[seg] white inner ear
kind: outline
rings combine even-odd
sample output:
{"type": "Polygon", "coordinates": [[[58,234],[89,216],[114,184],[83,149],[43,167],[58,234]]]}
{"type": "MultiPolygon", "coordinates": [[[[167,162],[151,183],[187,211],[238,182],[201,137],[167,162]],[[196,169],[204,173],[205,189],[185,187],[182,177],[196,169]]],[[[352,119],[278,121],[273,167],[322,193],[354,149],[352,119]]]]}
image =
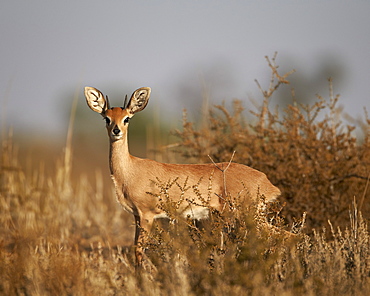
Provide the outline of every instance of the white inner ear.
{"type": "Polygon", "coordinates": [[[91,105],[93,106],[98,113],[103,113],[103,109],[98,102],[94,101],[91,105]]]}
{"type": "Polygon", "coordinates": [[[105,111],[106,102],[102,94],[102,93],[95,89],[90,87],[86,87],[85,90],[85,94],[87,102],[89,106],[92,110],[101,114],[104,110],[105,111]]]}
{"type": "Polygon", "coordinates": [[[91,100],[91,105],[95,108],[99,107],[101,110],[101,108],[98,101],[96,100],[92,101],[91,100]]]}
{"type": "Polygon", "coordinates": [[[140,107],[146,102],[147,95],[147,91],[145,90],[141,90],[137,97],[136,98],[137,102],[136,103],[137,107],[141,108],[140,107]]]}
{"type": "Polygon", "coordinates": [[[133,93],[131,98],[128,104],[127,110],[132,114],[143,110],[147,104],[149,99],[150,93],[150,89],[148,88],[142,88],[138,89],[133,93]]]}

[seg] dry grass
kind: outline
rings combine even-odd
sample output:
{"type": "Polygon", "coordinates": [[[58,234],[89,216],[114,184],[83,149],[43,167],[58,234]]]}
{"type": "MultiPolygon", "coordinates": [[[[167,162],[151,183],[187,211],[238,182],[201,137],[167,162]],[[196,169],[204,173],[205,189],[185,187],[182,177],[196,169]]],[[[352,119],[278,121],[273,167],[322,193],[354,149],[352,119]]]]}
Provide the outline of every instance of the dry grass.
{"type": "MultiPolygon", "coordinates": [[[[148,236],[147,254],[156,267],[156,272],[134,271],[131,221],[116,204],[112,186],[105,187],[101,174],[97,173],[93,182],[82,176],[76,178],[71,175],[72,162],[68,146],[62,158],[55,161],[55,170],[47,174],[41,165],[25,170],[19,162],[19,158],[10,136],[2,142],[0,176],[0,294],[5,295],[321,295],[368,295],[370,291],[369,283],[370,267],[369,233],[365,217],[369,216],[367,189],[367,168],[368,134],[364,134],[362,142],[358,143],[352,133],[354,129],[342,126],[336,106],[336,97],[332,95],[327,104],[321,97],[311,106],[290,105],[283,115],[269,111],[269,101],[279,85],[287,83],[288,75],[280,76],[273,58],[270,63],[274,80],[267,91],[263,92],[265,100],[254,124],[248,124],[242,113],[241,103],[236,102],[232,114],[223,105],[211,110],[207,126],[197,128],[185,119],[183,131],[177,131],[184,156],[209,162],[208,153],[216,161],[228,161],[235,150],[235,161],[246,163],[265,172],[282,190],[286,207],[269,208],[269,217],[276,227],[272,229],[265,227],[265,215],[252,206],[248,210],[234,197],[229,197],[228,206],[222,213],[211,209],[211,218],[200,225],[177,216],[170,196],[161,196],[161,207],[167,211],[172,220],[158,224],[148,236]],[[283,213],[298,236],[292,238],[286,237],[283,213]],[[307,211],[306,228],[302,229],[302,221],[293,217],[301,217],[307,211]],[[320,114],[327,109],[329,114],[320,114]]],[[[208,193],[199,193],[206,202],[208,193]]]]}

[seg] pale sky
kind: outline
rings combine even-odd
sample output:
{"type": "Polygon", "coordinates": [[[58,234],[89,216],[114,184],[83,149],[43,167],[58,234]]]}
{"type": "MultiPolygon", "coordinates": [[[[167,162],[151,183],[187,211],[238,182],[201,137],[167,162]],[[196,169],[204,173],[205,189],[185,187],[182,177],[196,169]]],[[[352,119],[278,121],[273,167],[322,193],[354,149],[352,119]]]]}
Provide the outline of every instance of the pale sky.
{"type": "Polygon", "coordinates": [[[214,102],[236,98],[247,102],[249,96],[259,97],[254,78],[266,85],[269,79],[265,55],[273,56],[275,51],[279,52],[277,61],[283,69],[297,69],[297,75],[307,82],[305,87],[313,96],[320,91],[325,97],[328,93],[317,83],[318,71],[326,62],[331,65],[325,74],[334,77],[334,91],[341,94],[341,103],[347,112],[355,116],[362,114],[364,105],[369,108],[370,46],[370,1],[300,1],[296,0],[250,1],[189,0],[183,1],[95,1],[41,1],[7,0],[2,2],[0,12],[0,61],[1,119],[14,126],[15,132],[33,129],[42,132],[64,131],[66,127],[66,113],[70,108],[74,92],[78,91],[80,99],[79,104],[84,104],[83,89],[84,85],[93,86],[109,95],[114,105],[118,104],[126,93],[131,94],[137,87],[148,86],[152,88],[151,106],[158,104],[164,111],[181,116],[182,109],[199,100],[203,82],[207,87],[214,102]],[[199,97],[191,96],[198,91],[199,97]]]}

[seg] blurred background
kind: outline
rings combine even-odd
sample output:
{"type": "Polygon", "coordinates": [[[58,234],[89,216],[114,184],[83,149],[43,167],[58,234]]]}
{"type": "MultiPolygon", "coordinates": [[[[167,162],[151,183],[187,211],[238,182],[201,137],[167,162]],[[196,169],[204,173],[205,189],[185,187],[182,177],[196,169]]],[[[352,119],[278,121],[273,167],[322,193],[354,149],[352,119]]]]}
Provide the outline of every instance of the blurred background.
{"type": "Polygon", "coordinates": [[[370,62],[369,56],[370,48],[369,20],[370,1],[295,1],[291,0],[269,1],[142,1],[59,1],[2,1],[0,12],[0,74],[2,139],[11,128],[21,156],[35,163],[40,161],[53,164],[55,153],[60,153],[65,145],[72,106],[76,102],[76,115],[73,132],[74,162],[76,170],[87,171],[102,167],[103,175],[107,175],[108,142],[103,121],[87,107],[83,95],[83,87],[87,85],[98,88],[110,98],[112,105],[121,105],[125,94],[129,95],[138,87],[151,86],[152,94],[148,108],[132,121],[130,132],[131,154],[143,157],[156,157],[148,152],[171,142],[169,131],[180,126],[183,108],[188,108],[190,120],[199,120],[202,114],[201,107],[206,96],[212,104],[239,98],[247,108],[253,108],[251,101],[261,98],[255,79],[265,86],[269,84],[270,72],[264,57],[278,52],[277,62],[281,67],[281,73],[295,68],[297,72],[290,77],[291,84],[280,90],[280,97],[275,99],[277,104],[283,105],[291,101],[290,88],[294,87],[297,101],[306,102],[319,94],[327,98],[329,92],[327,78],[333,77],[334,92],[341,94],[341,104],[346,112],[355,118],[362,116],[364,106],[368,106],[368,89],[370,62]]]}

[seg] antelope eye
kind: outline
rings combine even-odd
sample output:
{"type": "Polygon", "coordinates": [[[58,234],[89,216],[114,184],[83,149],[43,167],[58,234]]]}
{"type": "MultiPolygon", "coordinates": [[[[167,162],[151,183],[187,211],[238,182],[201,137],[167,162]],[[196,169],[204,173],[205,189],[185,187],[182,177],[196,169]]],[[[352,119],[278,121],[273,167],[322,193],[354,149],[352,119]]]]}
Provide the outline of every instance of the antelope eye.
{"type": "Polygon", "coordinates": [[[108,117],[105,117],[104,119],[107,125],[109,125],[111,121],[108,117]]]}
{"type": "Polygon", "coordinates": [[[129,122],[130,118],[131,117],[126,117],[124,120],[124,124],[127,124],[129,122]]]}

